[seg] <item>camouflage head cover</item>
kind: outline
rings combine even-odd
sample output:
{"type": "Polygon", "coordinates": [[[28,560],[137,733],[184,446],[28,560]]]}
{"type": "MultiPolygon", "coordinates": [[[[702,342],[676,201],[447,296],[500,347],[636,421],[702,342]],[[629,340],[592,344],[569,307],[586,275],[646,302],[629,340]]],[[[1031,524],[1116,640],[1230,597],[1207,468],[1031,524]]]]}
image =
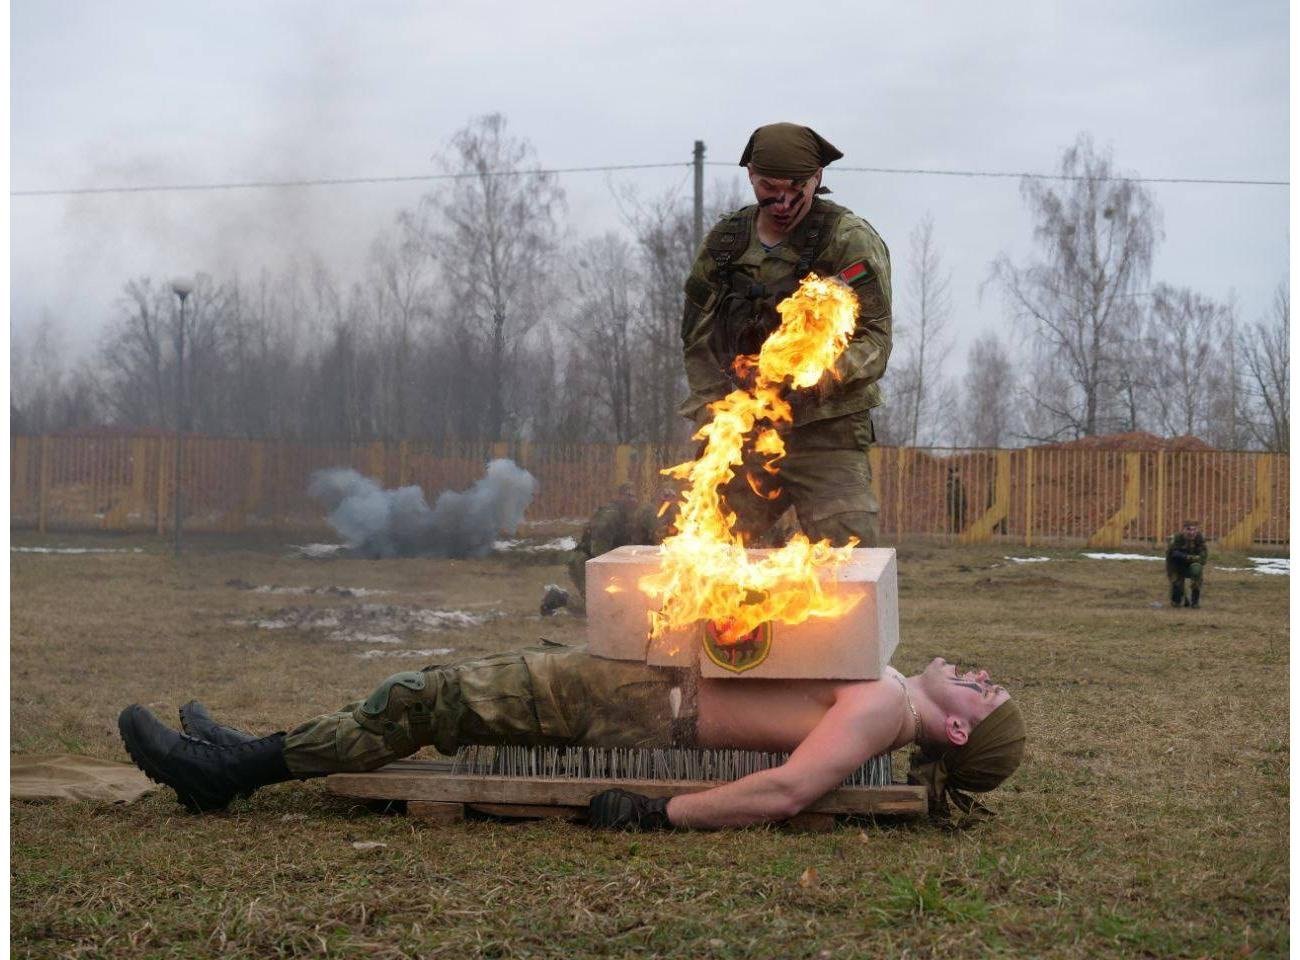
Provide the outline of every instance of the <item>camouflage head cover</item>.
{"type": "Polygon", "coordinates": [[[739,162],[740,166],[752,166],[754,173],[776,179],[800,180],[814,175],[817,171],[843,156],[841,152],[809,127],[788,123],[774,123],[757,128],[750,137],[739,162]]]}
{"type": "Polygon", "coordinates": [[[1024,720],[1017,704],[1008,699],[974,728],[963,746],[951,746],[939,753],[922,750],[914,753],[908,775],[909,782],[927,786],[931,815],[941,820],[950,820],[949,799],[964,814],[988,813],[973,797],[961,791],[985,792],[994,789],[1017,769],[1023,757],[1026,733],[1024,720]]]}

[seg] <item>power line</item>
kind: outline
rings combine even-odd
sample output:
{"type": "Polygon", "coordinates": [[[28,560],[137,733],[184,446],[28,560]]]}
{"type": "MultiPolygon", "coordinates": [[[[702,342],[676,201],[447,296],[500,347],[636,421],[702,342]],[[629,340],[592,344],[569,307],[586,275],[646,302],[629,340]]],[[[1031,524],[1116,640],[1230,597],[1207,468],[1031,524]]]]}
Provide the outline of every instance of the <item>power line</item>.
{"type": "MultiPolygon", "coordinates": [[[[158,192],[187,192],[300,187],[317,187],[471,179],[479,177],[502,177],[690,167],[692,162],[681,162],[609,165],[525,170],[373,177],[300,179],[188,184],[160,184],[106,187],[65,188],[10,191],[10,197],[36,197],[158,192]]],[[[1119,177],[1091,178],[1086,176],[1024,172],[913,168],[836,166],[832,172],[853,172],[904,175],[945,176],[949,177],[1078,181],[1093,179],[1140,183],[1199,184],[1242,186],[1274,186],[1289,187],[1289,180],[1275,180],[1240,178],[1144,177],[1119,177]]],[[[710,161],[704,165],[718,167],[737,166],[726,162],[710,161]]]]}
{"type": "MultiPolygon", "coordinates": [[[[1049,174],[1029,172],[986,171],[970,170],[951,170],[924,168],[903,168],[835,166],[829,173],[848,172],[860,172],[907,175],[947,176],[954,177],[1027,179],[1070,181],[1092,180],[1143,183],[1168,183],[1273,186],[1289,186],[1289,180],[1274,180],[1234,178],[1146,177],[1133,176],[1091,177],[1080,175],[1049,174]]],[[[730,165],[722,162],[711,162],[707,165],[720,166],[730,165]]]]}
{"type": "Polygon", "coordinates": [[[62,196],[96,194],[159,192],[181,192],[298,187],[331,186],[469,179],[480,177],[502,177],[664,168],[691,167],[691,162],[611,165],[583,167],[520,170],[376,177],[297,179],[288,180],[190,184],[165,184],[107,187],[67,188],[11,191],[9,196],[62,196]]]}

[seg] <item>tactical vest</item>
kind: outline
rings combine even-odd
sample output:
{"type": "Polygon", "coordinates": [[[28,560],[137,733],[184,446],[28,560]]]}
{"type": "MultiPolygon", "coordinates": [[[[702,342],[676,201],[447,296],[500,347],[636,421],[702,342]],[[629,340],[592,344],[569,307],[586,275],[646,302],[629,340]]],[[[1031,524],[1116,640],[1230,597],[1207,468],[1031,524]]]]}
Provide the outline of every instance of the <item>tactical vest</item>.
{"type": "Polygon", "coordinates": [[[828,277],[836,266],[820,260],[847,209],[815,196],[810,209],[786,241],[800,258],[785,277],[764,283],[756,282],[736,269],[736,261],[749,246],[757,215],[755,205],[743,208],[713,227],[703,245],[716,266],[717,279],[714,286],[717,296],[712,313],[710,345],[723,370],[730,375],[736,356],[757,354],[768,336],[780,325],[776,305],[790,295],[811,271],[828,277]]]}

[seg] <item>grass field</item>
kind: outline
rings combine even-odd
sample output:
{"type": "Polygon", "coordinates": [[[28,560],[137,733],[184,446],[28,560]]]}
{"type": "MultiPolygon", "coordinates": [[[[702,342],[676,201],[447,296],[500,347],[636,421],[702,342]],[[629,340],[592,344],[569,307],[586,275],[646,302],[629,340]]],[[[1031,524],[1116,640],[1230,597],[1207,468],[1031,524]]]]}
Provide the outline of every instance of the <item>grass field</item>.
{"type": "MultiPolygon", "coordinates": [[[[1250,567],[1243,556],[1213,556],[1202,610],[1169,610],[1159,563],[1085,560],[1074,550],[1033,550],[1053,561],[1014,565],[1003,558],[1025,550],[924,546],[899,550],[903,637],[894,665],[910,673],[935,655],[987,668],[1021,701],[1031,732],[1025,765],[1006,787],[990,796],[995,819],[958,835],[915,822],[846,825],[827,835],[774,830],[633,836],[556,823],[473,822],[435,827],[370,812],[327,794],[319,781],[269,787],[222,815],[190,816],[163,790],[129,806],[14,803],[11,808],[11,947],[21,957],[873,957],[1284,957],[1288,951],[1288,577],[1213,570],[1215,566],[1250,567]]],[[[258,732],[280,729],[366,693],[392,672],[551,638],[581,643],[582,621],[536,614],[543,584],[564,578],[556,555],[512,554],[479,561],[320,561],[293,556],[284,543],[196,542],[178,564],[154,538],[45,537],[16,533],[14,546],[70,545],[143,552],[11,555],[11,750],[126,759],[114,726],[120,708],[138,700],[174,723],[177,705],[198,695],[221,717],[258,732]],[[462,624],[431,631],[432,610],[463,611],[462,624]],[[400,649],[453,650],[401,659],[400,649]],[[289,592],[312,586],[353,592],[289,592]]]]}

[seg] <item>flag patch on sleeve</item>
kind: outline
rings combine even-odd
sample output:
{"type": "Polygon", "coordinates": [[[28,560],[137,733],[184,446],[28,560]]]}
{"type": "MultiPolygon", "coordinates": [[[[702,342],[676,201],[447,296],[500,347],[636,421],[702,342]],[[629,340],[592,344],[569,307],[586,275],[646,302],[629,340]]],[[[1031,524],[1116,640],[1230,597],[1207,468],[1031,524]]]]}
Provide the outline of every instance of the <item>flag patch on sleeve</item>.
{"type": "Polygon", "coordinates": [[[860,279],[868,272],[865,262],[859,261],[846,268],[837,275],[838,279],[848,284],[851,284],[860,279]]]}

